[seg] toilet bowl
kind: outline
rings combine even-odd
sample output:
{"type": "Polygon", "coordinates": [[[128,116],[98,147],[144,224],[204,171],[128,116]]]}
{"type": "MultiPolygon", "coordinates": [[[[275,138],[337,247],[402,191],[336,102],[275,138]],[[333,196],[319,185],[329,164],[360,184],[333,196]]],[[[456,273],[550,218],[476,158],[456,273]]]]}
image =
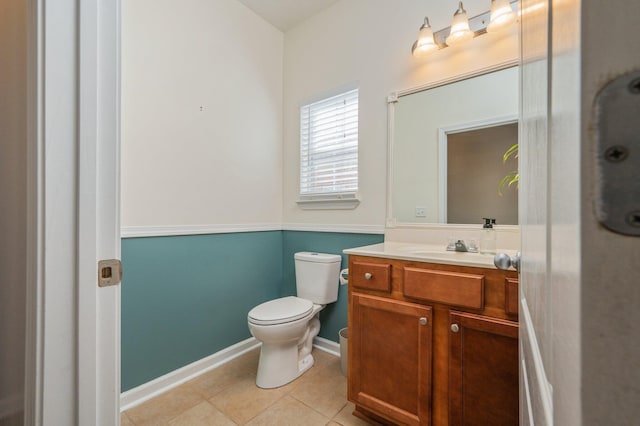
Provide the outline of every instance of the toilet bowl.
{"type": "Polygon", "coordinates": [[[311,353],[313,341],[320,329],[319,313],[327,303],[331,303],[337,301],[338,280],[341,257],[337,255],[303,252],[295,254],[297,296],[289,296],[262,303],[251,310],[248,314],[248,326],[252,335],[262,343],[256,381],[257,386],[264,388],[274,388],[282,386],[294,380],[313,366],[314,360],[311,353]]]}
{"type": "MultiPolygon", "coordinates": [[[[262,343],[256,382],[260,388],[275,388],[290,382],[298,377],[313,366],[314,360],[311,354],[313,340],[320,330],[319,311],[324,307],[320,305],[313,305],[310,301],[290,296],[265,303],[280,303],[280,308],[286,309],[285,305],[290,305],[295,309],[307,304],[299,302],[308,302],[309,308],[304,314],[295,319],[285,318],[279,323],[273,320],[266,324],[264,320],[260,321],[260,314],[252,310],[249,315],[249,329],[252,335],[262,343]]],[[[264,307],[264,303],[256,308],[264,307]]],[[[303,311],[298,311],[298,316],[303,311]]]]}

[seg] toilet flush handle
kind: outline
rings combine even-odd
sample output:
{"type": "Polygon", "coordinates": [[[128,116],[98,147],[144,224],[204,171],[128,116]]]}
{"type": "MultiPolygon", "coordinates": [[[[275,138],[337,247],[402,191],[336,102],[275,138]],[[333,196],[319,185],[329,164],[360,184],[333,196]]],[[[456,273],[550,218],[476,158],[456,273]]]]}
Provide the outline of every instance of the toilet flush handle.
{"type": "Polygon", "coordinates": [[[367,280],[371,280],[372,276],[372,274],[368,272],[364,274],[365,279],[367,280]]]}
{"type": "Polygon", "coordinates": [[[348,283],[348,270],[347,268],[340,270],[339,279],[340,285],[347,285],[348,283]]]}

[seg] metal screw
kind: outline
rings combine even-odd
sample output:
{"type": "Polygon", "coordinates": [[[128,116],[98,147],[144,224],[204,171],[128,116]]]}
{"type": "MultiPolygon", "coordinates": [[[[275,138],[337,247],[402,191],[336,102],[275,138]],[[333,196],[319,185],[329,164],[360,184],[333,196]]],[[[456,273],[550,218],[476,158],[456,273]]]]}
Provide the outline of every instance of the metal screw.
{"type": "Polygon", "coordinates": [[[624,161],[628,157],[629,153],[626,147],[622,146],[614,146],[607,149],[604,154],[605,159],[610,162],[615,163],[624,161]]]}
{"type": "Polygon", "coordinates": [[[629,213],[627,216],[627,222],[632,226],[636,227],[640,227],[640,211],[636,211],[629,213]]]}
{"type": "Polygon", "coordinates": [[[630,92],[634,94],[640,94],[640,78],[635,78],[637,79],[632,80],[628,87],[630,92]]]}

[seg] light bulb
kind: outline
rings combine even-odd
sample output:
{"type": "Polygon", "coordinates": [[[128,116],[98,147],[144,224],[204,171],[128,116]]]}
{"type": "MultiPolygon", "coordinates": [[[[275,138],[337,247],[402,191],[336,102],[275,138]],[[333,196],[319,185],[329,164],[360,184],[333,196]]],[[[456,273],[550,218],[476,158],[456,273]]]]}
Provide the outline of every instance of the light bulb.
{"type": "Polygon", "coordinates": [[[487,32],[497,32],[507,28],[516,20],[516,16],[511,7],[509,0],[491,0],[490,24],[487,27],[487,32]]]}
{"type": "Polygon", "coordinates": [[[413,44],[412,51],[413,56],[417,58],[421,58],[426,56],[435,51],[438,50],[438,47],[434,40],[432,28],[430,27],[429,22],[427,17],[425,17],[424,22],[420,29],[417,41],[413,44]]]}
{"type": "Polygon", "coordinates": [[[451,46],[461,44],[472,39],[474,35],[470,28],[466,12],[463,7],[462,2],[459,2],[459,6],[454,15],[449,36],[446,39],[446,44],[451,46]]]}

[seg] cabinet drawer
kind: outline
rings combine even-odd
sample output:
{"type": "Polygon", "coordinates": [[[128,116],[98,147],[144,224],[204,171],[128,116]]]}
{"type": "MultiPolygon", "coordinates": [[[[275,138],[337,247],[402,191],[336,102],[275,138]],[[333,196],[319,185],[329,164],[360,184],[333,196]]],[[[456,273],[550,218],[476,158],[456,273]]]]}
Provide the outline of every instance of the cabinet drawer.
{"type": "Polygon", "coordinates": [[[519,299],[518,292],[518,280],[511,278],[505,278],[505,311],[507,314],[516,315],[518,314],[519,299]]]}
{"type": "Polygon", "coordinates": [[[452,272],[414,268],[404,268],[404,295],[411,298],[427,300],[438,303],[477,309],[482,309],[484,306],[484,275],[480,275],[452,272]]]}
{"type": "Polygon", "coordinates": [[[391,264],[385,264],[358,262],[353,262],[349,271],[349,284],[356,288],[381,291],[390,292],[391,288],[390,283],[390,278],[391,264]]]}

